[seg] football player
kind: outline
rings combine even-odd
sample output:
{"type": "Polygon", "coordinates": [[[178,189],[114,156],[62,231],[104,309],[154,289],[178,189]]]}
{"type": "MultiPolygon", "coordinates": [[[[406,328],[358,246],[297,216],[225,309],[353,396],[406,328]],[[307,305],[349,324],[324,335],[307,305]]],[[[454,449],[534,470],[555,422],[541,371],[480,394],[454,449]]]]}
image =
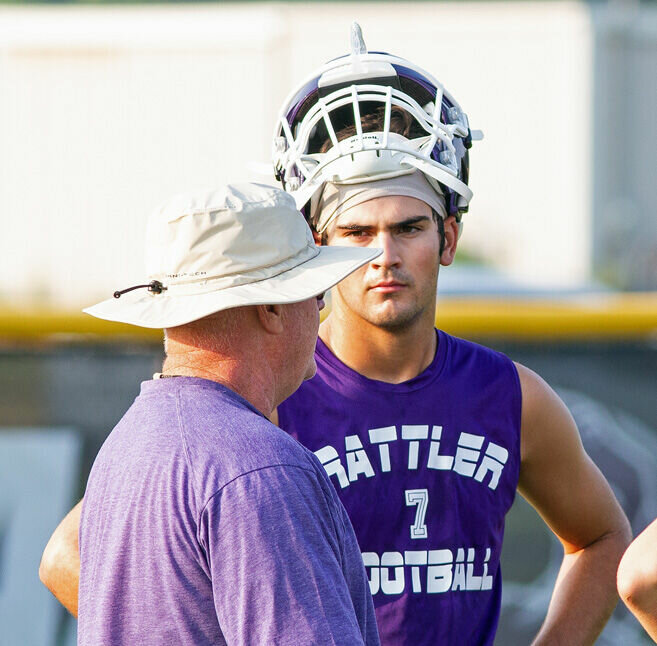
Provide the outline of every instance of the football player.
{"type": "Polygon", "coordinates": [[[317,454],[328,472],[354,525],[368,573],[383,644],[492,644],[499,618],[502,584],[500,562],[505,517],[517,490],[532,504],[564,546],[564,559],[546,619],[534,643],[591,644],[616,606],[615,567],[630,536],[628,523],[605,479],[583,449],[573,418],[555,392],[536,374],[499,353],[434,329],[438,269],[451,264],[472,192],[468,186],[469,149],[480,133],[472,131],[462,108],[434,77],[410,62],[385,53],[367,53],[358,26],[353,27],[351,55],[331,61],[291,93],[280,114],[274,139],[276,175],[297,200],[321,244],[382,247],[383,254],[332,290],[332,312],[321,326],[316,355],[318,374],[278,407],[278,424],[317,454]]]}

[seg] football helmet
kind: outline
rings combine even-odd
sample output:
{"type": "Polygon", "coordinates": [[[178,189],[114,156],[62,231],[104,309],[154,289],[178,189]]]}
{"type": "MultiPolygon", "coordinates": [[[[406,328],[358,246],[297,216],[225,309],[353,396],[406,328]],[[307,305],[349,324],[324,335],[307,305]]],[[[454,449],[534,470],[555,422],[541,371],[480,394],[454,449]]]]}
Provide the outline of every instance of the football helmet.
{"type": "Polygon", "coordinates": [[[467,211],[473,193],[468,186],[469,150],[473,140],[482,139],[482,133],[470,129],[467,116],[456,101],[433,76],[406,60],[383,52],[367,52],[359,25],[354,22],[351,37],[351,54],[330,61],[301,83],[286,99],[278,117],[273,139],[273,159],[275,176],[294,197],[299,208],[303,209],[326,181],[351,184],[407,174],[420,170],[435,189],[445,195],[447,212],[460,222],[462,214],[467,211]],[[412,122],[408,137],[390,131],[391,116],[397,108],[410,115],[412,122]],[[383,126],[371,133],[362,127],[361,117],[378,113],[383,126]],[[354,134],[339,141],[337,134],[349,127],[354,134]]]}

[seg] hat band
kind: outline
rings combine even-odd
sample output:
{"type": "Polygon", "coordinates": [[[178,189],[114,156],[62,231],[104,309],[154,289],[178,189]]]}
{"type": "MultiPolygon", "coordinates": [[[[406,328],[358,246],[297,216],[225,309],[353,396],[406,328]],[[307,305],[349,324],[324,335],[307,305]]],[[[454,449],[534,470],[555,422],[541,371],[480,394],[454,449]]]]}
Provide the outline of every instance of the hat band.
{"type": "Polygon", "coordinates": [[[198,295],[250,284],[273,278],[301,265],[315,257],[320,253],[320,248],[313,243],[309,243],[301,251],[279,263],[263,267],[244,273],[235,273],[228,276],[212,277],[206,277],[201,280],[186,281],[177,283],[170,283],[166,285],[168,295],[198,295]]]}

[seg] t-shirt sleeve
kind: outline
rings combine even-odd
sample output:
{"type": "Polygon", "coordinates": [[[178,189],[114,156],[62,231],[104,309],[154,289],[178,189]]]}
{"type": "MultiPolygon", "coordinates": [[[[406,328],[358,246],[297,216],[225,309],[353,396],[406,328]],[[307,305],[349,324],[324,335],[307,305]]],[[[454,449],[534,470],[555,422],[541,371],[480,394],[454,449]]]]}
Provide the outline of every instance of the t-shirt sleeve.
{"type": "Polygon", "coordinates": [[[221,629],[228,644],[282,644],[354,645],[364,643],[343,571],[343,523],[329,506],[314,471],[297,466],[271,466],[242,475],[225,486],[211,498],[201,514],[199,539],[206,552],[211,573],[215,607],[221,629]]]}

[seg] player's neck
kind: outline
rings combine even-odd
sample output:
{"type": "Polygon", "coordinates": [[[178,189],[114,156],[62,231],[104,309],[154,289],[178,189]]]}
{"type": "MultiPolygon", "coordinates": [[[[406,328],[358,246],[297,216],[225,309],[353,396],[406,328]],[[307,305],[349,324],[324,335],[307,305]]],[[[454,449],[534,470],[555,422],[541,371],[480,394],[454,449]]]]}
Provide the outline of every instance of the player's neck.
{"type": "Polygon", "coordinates": [[[391,383],[400,383],[416,377],[430,365],[435,355],[437,340],[434,328],[434,315],[424,314],[404,328],[389,329],[376,326],[362,319],[355,320],[348,314],[341,312],[331,314],[320,327],[319,336],[338,359],[355,371],[368,378],[391,383]]]}

